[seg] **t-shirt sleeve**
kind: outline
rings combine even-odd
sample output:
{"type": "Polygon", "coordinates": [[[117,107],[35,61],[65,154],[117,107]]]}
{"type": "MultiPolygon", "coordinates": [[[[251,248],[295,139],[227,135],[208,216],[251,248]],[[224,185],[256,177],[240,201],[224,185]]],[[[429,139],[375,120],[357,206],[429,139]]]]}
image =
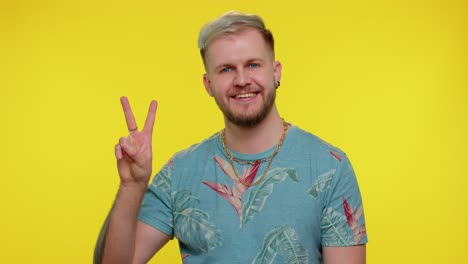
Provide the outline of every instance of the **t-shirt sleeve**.
{"type": "Polygon", "coordinates": [[[163,167],[154,177],[145,194],[143,200],[138,217],[139,220],[151,226],[172,237],[173,235],[173,216],[171,192],[172,170],[172,161],[168,161],[163,167]]]}
{"type": "Polygon", "coordinates": [[[322,246],[349,246],[367,243],[367,235],[363,211],[362,200],[356,177],[354,171],[348,158],[344,153],[336,151],[329,151],[335,160],[336,168],[331,178],[330,185],[323,198],[323,209],[321,218],[322,246]]]}

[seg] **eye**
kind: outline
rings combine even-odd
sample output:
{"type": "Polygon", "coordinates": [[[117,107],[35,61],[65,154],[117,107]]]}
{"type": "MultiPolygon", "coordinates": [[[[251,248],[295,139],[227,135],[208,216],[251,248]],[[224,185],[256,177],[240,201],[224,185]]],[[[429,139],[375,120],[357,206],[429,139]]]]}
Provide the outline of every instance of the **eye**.
{"type": "Polygon", "coordinates": [[[256,63],[250,63],[249,67],[250,65],[250,68],[257,68],[259,65],[256,63]]]}
{"type": "Polygon", "coordinates": [[[221,69],[221,72],[225,73],[230,71],[231,69],[229,67],[225,67],[221,69]]]}

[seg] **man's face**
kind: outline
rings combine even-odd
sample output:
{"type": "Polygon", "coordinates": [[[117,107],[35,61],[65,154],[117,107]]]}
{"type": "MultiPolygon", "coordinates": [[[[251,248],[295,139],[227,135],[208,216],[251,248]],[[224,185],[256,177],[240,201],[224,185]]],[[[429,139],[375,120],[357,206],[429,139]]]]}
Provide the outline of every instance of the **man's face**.
{"type": "Polygon", "coordinates": [[[281,74],[281,64],[274,61],[272,50],[265,42],[262,36],[258,31],[251,29],[245,29],[244,31],[220,37],[212,41],[209,45],[205,55],[205,60],[207,73],[204,76],[204,83],[208,93],[215,98],[215,100],[227,120],[236,125],[243,127],[249,127],[257,125],[267,117],[274,105],[276,93],[276,88],[275,83],[280,80],[281,74]]]}

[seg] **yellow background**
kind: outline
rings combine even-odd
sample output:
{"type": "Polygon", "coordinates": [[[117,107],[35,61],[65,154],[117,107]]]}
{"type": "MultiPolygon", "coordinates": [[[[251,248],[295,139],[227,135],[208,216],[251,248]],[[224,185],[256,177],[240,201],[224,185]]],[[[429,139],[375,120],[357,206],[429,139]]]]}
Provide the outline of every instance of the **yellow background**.
{"type": "MultiPolygon", "coordinates": [[[[223,127],[222,116],[202,85],[203,69],[196,44],[198,31],[204,23],[231,9],[260,14],[275,34],[277,58],[283,63],[283,78],[277,101],[280,112],[286,120],[312,132],[346,151],[354,165],[362,192],[369,236],[368,263],[465,263],[468,258],[467,201],[467,173],[465,169],[468,127],[467,4],[463,1],[276,1],[225,1],[217,0],[189,1],[0,1],[0,84],[1,94],[0,263],[90,263],[97,234],[114,198],[119,182],[112,150],[119,137],[128,134],[118,98],[122,95],[128,96],[141,127],[151,98],[159,101],[154,139],[155,173],[173,153],[205,138],[223,127]]],[[[177,243],[171,242],[151,263],[180,263],[177,243]]]]}

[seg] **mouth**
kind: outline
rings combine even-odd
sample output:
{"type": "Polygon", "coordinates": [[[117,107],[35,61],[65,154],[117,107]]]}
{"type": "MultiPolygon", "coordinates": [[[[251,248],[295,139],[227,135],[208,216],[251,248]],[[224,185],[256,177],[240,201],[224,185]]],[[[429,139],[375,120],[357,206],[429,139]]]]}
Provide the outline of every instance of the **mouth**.
{"type": "Polygon", "coordinates": [[[259,93],[257,92],[251,92],[249,93],[243,93],[232,96],[230,97],[240,100],[247,100],[254,97],[259,93]]]}

